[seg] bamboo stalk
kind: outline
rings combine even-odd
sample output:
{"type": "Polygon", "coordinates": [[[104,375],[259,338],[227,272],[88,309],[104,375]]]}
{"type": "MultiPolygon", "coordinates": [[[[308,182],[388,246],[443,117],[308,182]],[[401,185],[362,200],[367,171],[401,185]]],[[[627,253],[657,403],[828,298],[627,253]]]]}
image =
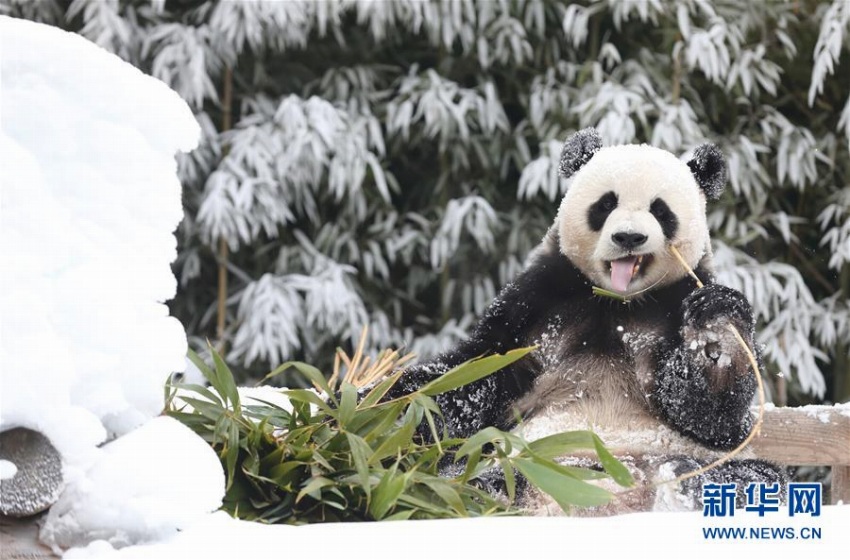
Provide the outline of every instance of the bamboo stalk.
{"type": "MultiPolygon", "coordinates": [[[[223,236],[219,238],[216,257],[218,269],[217,302],[216,334],[218,352],[223,353],[225,341],[228,285],[228,275],[227,266],[229,255],[229,250],[226,240],[223,236]]],[[[233,79],[231,68],[228,64],[225,68],[222,101],[222,133],[230,130],[232,126],[232,101],[233,79]]],[[[223,153],[225,157],[229,150],[229,146],[224,146],[223,153]]]]}

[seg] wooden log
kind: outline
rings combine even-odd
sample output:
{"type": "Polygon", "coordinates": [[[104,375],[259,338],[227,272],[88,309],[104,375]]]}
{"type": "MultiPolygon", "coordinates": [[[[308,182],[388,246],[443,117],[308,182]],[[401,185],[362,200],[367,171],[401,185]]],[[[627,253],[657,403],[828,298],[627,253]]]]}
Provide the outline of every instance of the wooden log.
{"type": "Polygon", "coordinates": [[[831,504],[837,504],[840,502],[846,505],[850,503],[850,466],[844,465],[832,465],[832,472],[831,497],[831,504]]]}
{"type": "Polygon", "coordinates": [[[764,422],[760,433],[753,441],[750,446],[759,458],[782,464],[804,466],[820,466],[837,465],[850,466],[850,407],[834,406],[779,407],[765,410],[764,422]]]}

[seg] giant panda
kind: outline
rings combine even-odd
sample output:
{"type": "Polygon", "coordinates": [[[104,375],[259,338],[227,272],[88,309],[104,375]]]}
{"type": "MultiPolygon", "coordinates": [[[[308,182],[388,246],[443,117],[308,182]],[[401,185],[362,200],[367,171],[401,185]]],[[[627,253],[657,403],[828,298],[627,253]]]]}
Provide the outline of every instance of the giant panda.
{"type": "MultiPolygon", "coordinates": [[[[450,437],[467,437],[488,426],[515,431],[531,440],[565,430],[593,429],[633,473],[642,490],[625,493],[611,504],[589,512],[598,515],[655,509],[698,509],[702,482],[738,482],[739,493],[747,483],[783,481],[783,472],[775,466],[740,455],[702,475],[673,487],[652,485],[708,464],[744,440],[754,424],[749,410],[757,385],[748,356],[726,325],[733,325],[754,352],[754,320],[751,306],[742,294],[713,281],[709,232],[706,219],[706,200],[718,198],[725,187],[727,171],[722,153],[713,143],[698,146],[687,164],[667,151],[645,145],[603,146],[597,131],[588,128],[572,135],[564,144],[560,164],[561,175],[572,179],[552,225],[516,279],[506,286],[485,312],[469,338],[433,360],[412,367],[403,374],[389,397],[409,392],[471,358],[533,345],[538,348],[512,365],[477,382],[436,397],[450,437]],[[700,288],[668,248],[675,246],[705,286],[700,288]],[[593,294],[594,286],[623,295],[627,302],[593,294]]],[[[560,513],[560,508],[530,489],[523,493],[522,504],[536,514],[560,513]]]]}

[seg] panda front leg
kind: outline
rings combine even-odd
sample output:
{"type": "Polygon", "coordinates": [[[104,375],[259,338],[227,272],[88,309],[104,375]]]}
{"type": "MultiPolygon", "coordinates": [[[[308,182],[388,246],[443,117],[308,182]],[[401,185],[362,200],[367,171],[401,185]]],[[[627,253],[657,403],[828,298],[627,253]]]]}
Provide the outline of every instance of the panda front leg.
{"type": "Polygon", "coordinates": [[[751,307],[744,296],[735,290],[716,284],[711,284],[692,292],[682,303],[682,325],[678,337],[662,350],[652,395],[653,401],[666,423],[680,432],[711,448],[720,449],[731,449],[745,439],[751,430],[753,422],[749,409],[757,384],[747,352],[742,347],[729,326],[735,327],[749,348],[753,350],[754,321],[751,307]]]}

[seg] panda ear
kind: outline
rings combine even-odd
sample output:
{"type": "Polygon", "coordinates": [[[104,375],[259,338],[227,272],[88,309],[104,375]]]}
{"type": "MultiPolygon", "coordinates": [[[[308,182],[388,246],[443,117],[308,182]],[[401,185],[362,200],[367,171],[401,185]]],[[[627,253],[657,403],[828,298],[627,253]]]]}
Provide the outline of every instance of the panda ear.
{"type": "Polygon", "coordinates": [[[560,175],[565,178],[569,178],[588,162],[602,147],[601,139],[597,131],[593,128],[585,128],[575,133],[568,138],[564,144],[561,154],[559,167],[560,175]]]}
{"type": "Polygon", "coordinates": [[[687,163],[700,187],[709,199],[715,200],[719,199],[725,188],[727,180],[727,166],[722,152],[715,144],[706,143],[697,147],[694,151],[692,159],[687,163]]]}

